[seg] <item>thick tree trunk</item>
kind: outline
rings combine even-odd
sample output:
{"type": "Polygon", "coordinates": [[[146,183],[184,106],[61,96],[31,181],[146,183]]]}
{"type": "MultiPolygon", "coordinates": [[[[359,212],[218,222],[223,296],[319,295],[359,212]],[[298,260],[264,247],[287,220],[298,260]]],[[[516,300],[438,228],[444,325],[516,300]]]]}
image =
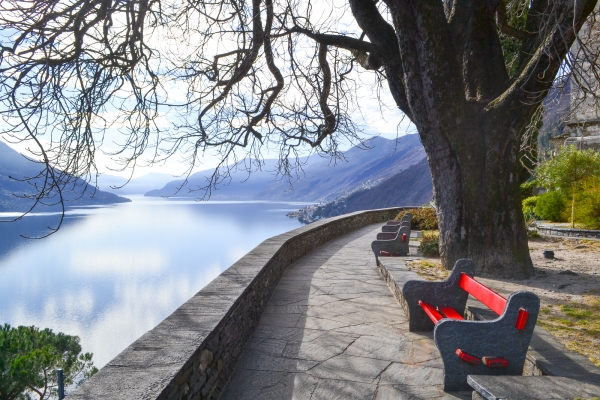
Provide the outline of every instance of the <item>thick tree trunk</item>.
{"type": "Polygon", "coordinates": [[[460,122],[453,128],[463,131],[461,144],[447,142],[439,139],[449,136],[441,132],[434,141],[431,133],[422,139],[426,149],[432,175],[441,235],[440,239],[442,262],[446,268],[451,269],[458,258],[471,258],[475,263],[478,274],[486,274],[503,277],[520,278],[533,276],[533,266],[529,255],[527,235],[520,203],[519,180],[519,164],[517,160],[520,142],[510,139],[510,128],[480,111],[479,116],[474,115],[460,122]]]}

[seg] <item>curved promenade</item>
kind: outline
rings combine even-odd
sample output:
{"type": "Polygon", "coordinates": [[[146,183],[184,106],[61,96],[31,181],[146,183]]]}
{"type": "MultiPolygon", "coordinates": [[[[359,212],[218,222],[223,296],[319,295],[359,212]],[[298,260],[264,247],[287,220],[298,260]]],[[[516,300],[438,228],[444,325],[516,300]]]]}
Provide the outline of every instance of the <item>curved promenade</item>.
{"type": "Polygon", "coordinates": [[[370,243],[381,229],[381,224],[367,226],[329,242],[290,265],[283,275],[261,318],[258,326],[248,343],[234,373],[219,399],[377,399],[438,399],[471,398],[471,392],[449,394],[442,391],[443,365],[430,333],[410,333],[405,315],[377,270],[370,243]]]}

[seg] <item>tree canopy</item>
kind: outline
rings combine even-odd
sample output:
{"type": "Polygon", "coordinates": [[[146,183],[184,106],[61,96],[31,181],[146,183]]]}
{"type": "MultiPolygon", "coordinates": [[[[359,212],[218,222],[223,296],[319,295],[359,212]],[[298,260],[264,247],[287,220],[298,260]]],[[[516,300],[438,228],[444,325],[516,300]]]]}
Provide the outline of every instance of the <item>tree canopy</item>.
{"type": "MultiPolygon", "coordinates": [[[[460,257],[473,257],[481,271],[512,276],[532,274],[533,269],[526,248],[526,236],[518,193],[520,146],[532,118],[558,75],[572,60],[567,54],[581,27],[596,5],[597,0],[349,0],[345,1],[277,0],[182,1],[147,0],[4,0],[0,5],[1,46],[0,55],[0,101],[5,124],[4,134],[16,140],[30,140],[42,158],[57,169],[81,176],[95,171],[95,153],[103,144],[107,127],[122,133],[112,154],[125,166],[135,166],[149,149],[151,162],[159,162],[175,154],[184,154],[189,169],[198,163],[205,152],[215,148],[222,161],[212,183],[226,178],[231,167],[255,168],[267,150],[279,154],[279,172],[288,174],[301,165],[298,155],[304,150],[337,157],[341,143],[360,140],[351,116],[358,107],[360,82],[370,78],[375,102],[380,90],[389,90],[397,107],[415,124],[427,153],[440,220],[442,257],[448,268],[460,257]]],[[[589,60],[595,60],[591,50],[581,52],[589,60]]],[[[47,169],[48,182],[53,182],[52,169],[47,169]]]]}
{"type": "Polygon", "coordinates": [[[33,326],[29,327],[21,326],[15,328],[6,324],[0,328],[0,400],[9,400],[38,398],[40,400],[48,399],[54,397],[57,383],[56,368],[62,368],[65,376],[65,385],[76,384],[94,374],[97,370],[93,365],[91,353],[81,353],[81,348],[78,337],[53,332],[50,328],[41,330],[33,326]]]}

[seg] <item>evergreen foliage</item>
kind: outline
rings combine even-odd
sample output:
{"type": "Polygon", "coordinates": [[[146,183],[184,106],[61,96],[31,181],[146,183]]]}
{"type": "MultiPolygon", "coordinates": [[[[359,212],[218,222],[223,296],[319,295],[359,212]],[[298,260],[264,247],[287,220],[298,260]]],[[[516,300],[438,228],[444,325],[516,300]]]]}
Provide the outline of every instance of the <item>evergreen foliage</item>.
{"type": "Polygon", "coordinates": [[[37,399],[42,400],[55,397],[57,381],[56,369],[62,368],[65,376],[65,385],[79,384],[83,381],[98,371],[93,365],[91,353],[81,353],[82,349],[77,336],[72,336],[61,333],[55,333],[49,329],[42,330],[33,326],[29,327],[21,326],[15,328],[7,324],[0,326],[0,400],[22,400],[37,399]]]}

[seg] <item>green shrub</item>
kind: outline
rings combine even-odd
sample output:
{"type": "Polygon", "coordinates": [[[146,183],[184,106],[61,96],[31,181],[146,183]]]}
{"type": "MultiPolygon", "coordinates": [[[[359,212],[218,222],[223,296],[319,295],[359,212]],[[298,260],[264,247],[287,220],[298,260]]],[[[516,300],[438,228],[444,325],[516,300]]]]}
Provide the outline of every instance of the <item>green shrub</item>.
{"type": "Polygon", "coordinates": [[[543,186],[551,190],[560,192],[571,204],[568,214],[571,222],[571,226],[575,227],[575,221],[582,223],[584,222],[575,217],[580,214],[579,203],[581,195],[585,193],[585,186],[587,182],[600,179],[600,153],[590,149],[586,150],[579,150],[574,146],[566,146],[554,158],[544,161],[536,170],[536,175],[543,186]]]}
{"type": "Polygon", "coordinates": [[[537,187],[538,185],[538,181],[536,180],[531,180],[520,185],[520,189],[521,199],[522,201],[533,196],[533,189],[537,187]]]}
{"type": "Polygon", "coordinates": [[[399,213],[396,219],[399,220],[407,213],[409,212],[413,214],[411,225],[412,230],[438,230],[438,223],[437,214],[435,209],[431,207],[423,207],[419,208],[405,210],[399,213]]]}
{"type": "Polygon", "coordinates": [[[575,218],[584,228],[591,229],[600,229],[600,180],[596,179],[591,179],[583,184],[582,192],[578,195],[579,201],[575,213],[575,218]]]}
{"type": "Polygon", "coordinates": [[[425,255],[432,256],[440,256],[439,249],[439,231],[423,231],[421,241],[419,247],[419,251],[425,255]]]}
{"type": "Polygon", "coordinates": [[[556,191],[551,191],[538,196],[534,212],[542,219],[558,222],[566,221],[565,215],[566,211],[566,202],[562,195],[556,191]]]}
{"type": "Polygon", "coordinates": [[[537,206],[538,196],[532,196],[528,197],[522,201],[522,208],[525,219],[527,221],[538,218],[538,216],[535,212],[536,204],[537,206]]]}

